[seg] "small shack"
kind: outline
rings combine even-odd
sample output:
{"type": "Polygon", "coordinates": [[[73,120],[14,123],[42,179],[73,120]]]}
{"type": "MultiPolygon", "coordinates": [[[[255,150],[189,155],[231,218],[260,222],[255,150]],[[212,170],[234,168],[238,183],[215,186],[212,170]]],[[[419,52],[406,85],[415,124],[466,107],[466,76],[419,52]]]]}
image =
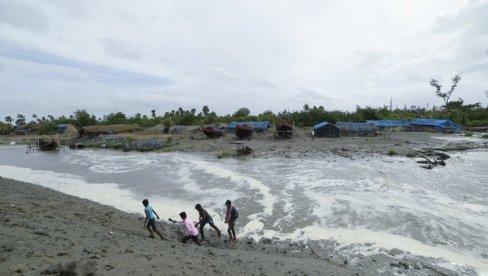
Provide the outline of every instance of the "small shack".
{"type": "Polygon", "coordinates": [[[82,127],[81,132],[85,135],[87,135],[91,137],[101,135],[107,135],[121,133],[125,133],[129,132],[129,133],[143,130],[142,127],[137,124],[118,124],[116,125],[108,125],[88,126],[82,127]]]}
{"type": "Polygon", "coordinates": [[[410,121],[406,120],[367,120],[366,123],[371,123],[375,125],[378,130],[383,131],[409,131],[411,127],[410,121]]]}
{"type": "Polygon", "coordinates": [[[57,132],[63,134],[76,134],[77,132],[77,128],[71,124],[58,124],[57,127],[57,132]]]}
{"type": "Polygon", "coordinates": [[[335,125],[340,129],[341,135],[342,136],[376,136],[377,134],[376,132],[376,128],[375,124],[371,123],[363,123],[343,122],[339,122],[335,125]]]}
{"type": "Polygon", "coordinates": [[[327,122],[322,122],[318,124],[317,124],[312,128],[314,137],[329,138],[339,138],[341,133],[340,134],[340,129],[336,126],[327,122]]]}
{"type": "Polygon", "coordinates": [[[417,118],[412,120],[410,124],[413,131],[428,131],[432,132],[453,133],[459,133],[462,128],[459,124],[455,123],[450,120],[429,119],[423,118],[417,118]]]}

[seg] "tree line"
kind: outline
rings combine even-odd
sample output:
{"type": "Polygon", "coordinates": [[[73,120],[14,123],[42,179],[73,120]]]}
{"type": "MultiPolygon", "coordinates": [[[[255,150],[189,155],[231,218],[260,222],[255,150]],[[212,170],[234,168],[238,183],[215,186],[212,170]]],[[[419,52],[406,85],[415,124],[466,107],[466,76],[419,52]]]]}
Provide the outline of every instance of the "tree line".
{"type": "Polygon", "coordinates": [[[284,110],[278,114],[269,110],[253,116],[250,109],[246,107],[239,108],[232,114],[220,116],[206,105],[199,110],[194,108],[187,110],[180,107],[175,110],[167,111],[158,116],[156,109],[151,110],[149,116],[138,113],[134,115],[127,115],[122,112],[114,112],[99,118],[83,109],[78,110],[68,117],[62,116],[56,118],[51,115],[41,117],[33,113],[29,121],[24,114],[18,114],[14,117],[10,116],[5,116],[5,122],[0,121],[0,134],[8,134],[18,130],[27,130],[41,134],[56,134],[58,124],[73,124],[79,126],[121,124],[137,124],[144,128],[152,127],[161,124],[168,128],[174,125],[197,125],[202,126],[212,124],[225,124],[234,121],[268,121],[275,122],[280,114],[287,113],[299,127],[310,127],[325,120],[330,123],[343,122],[363,122],[370,120],[390,119],[397,120],[409,120],[415,118],[449,119],[465,126],[488,126],[488,107],[482,107],[481,103],[467,104],[460,98],[456,100],[450,100],[451,96],[461,79],[457,74],[452,80],[452,84],[450,90],[444,93],[438,81],[434,79],[430,80],[430,85],[435,88],[436,95],[444,100],[444,105],[437,107],[405,106],[401,108],[389,106],[377,107],[363,107],[357,106],[353,112],[346,111],[328,110],[323,106],[311,106],[306,103],[300,111],[290,111],[284,110]]]}

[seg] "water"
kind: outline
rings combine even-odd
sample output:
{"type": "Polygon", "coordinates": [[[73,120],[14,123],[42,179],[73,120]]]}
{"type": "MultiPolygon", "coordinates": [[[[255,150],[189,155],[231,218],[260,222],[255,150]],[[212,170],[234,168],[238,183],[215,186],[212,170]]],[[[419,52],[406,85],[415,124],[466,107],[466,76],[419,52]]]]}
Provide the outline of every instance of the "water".
{"type": "Polygon", "coordinates": [[[224,200],[231,199],[238,208],[240,216],[237,228],[239,237],[247,236],[257,239],[261,237],[300,240],[337,240],[337,250],[345,254],[377,254],[396,247],[409,255],[433,258],[436,264],[461,274],[472,272],[471,267],[481,274],[488,273],[488,152],[480,151],[452,154],[447,166],[428,170],[422,169],[411,159],[399,157],[374,157],[355,160],[336,156],[318,156],[292,159],[281,157],[234,159],[218,159],[212,154],[163,153],[124,153],[112,151],[82,150],[51,153],[41,152],[25,153],[25,147],[0,146],[0,176],[33,183],[116,207],[125,211],[143,213],[142,199],[148,198],[155,209],[163,218],[176,217],[179,212],[186,211],[194,220],[198,217],[193,205],[200,203],[207,208],[219,227],[224,227],[224,200]]]}

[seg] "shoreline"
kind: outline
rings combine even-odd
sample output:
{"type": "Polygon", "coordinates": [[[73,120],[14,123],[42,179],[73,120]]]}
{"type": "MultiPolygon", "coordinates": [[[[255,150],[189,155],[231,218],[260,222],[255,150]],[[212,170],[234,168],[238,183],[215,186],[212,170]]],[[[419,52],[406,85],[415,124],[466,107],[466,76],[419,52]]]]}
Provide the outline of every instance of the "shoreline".
{"type": "MultiPolygon", "coordinates": [[[[298,136],[291,139],[274,139],[271,133],[253,135],[251,139],[241,140],[231,133],[216,139],[207,138],[201,133],[188,132],[173,134],[162,134],[152,131],[103,136],[99,137],[95,143],[91,139],[89,148],[96,149],[111,149],[120,151],[122,147],[114,148],[100,146],[107,142],[115,140],[120,141],[158,141],[162,144],[160,149],[147,152],[175,152],[206,153],[215,154],[218,158],[239,157],[236,151],[240,146],[248,146],[254,151],[248,156],[257,157],[273,157],[298,158],[315,155],[322,156],[340,156],[350,158],[362,158],[374,155],[387,156],[396,156],[417,157],[419,152],[434,151],[447,152],[461,152],[476,149],[488,149],[488,139],[481,138],[481,135],[467,136],[456,134],[450,134],[423,132],[378,132],[378,136],[364,137],[318,138],[312,139],[305,130],[301,130],[298,136]]],[[[13,141],[18,145],[27,144],[38,136],[0,136],[0,145],[7,145],[13,141]]],[[[66,147],[72,141],[89,141],[87,140],[79,140],[67,135],[59,135],[59,139],[66,147]]]]}
{"type": "Polygon", "coordinates": [[[149,239],[147,230],[142,227],[143,219],[140,215],[126,213],[105,205],[68,195],[36,185],[17,181],[0,177],[0,211],[2,215],[0,231],[2,238],[0,249],[0,275],[30,275],[49,274],[58,275],[61,271],[100,275],[148,274],[159,275],[227,274],[246,275],[319,275],[323,274],[344,275],[369,275],[371,274],[356,267],[332,262],[320,257],[305,244],[288,242],[239,240],[235,243],[224,242],[226,234],[219,239],[214,232],[207,231],[208,241],[200,247],[193,243],[182,244],[179,240],[184,232],[182,228],[159,221],[158,225],[166,240],[149,239]]]}
{"type": "MultiPolygon", "coordinates": [[[[69,195],[37,185],[0,177],[0,233],[3,238],[0,244],[0,275],[58,275],[62,272],[75,272],[79,275],[120,275],[128,274],[175,275],[213,274],[262,275],[389,275],[393,273],[411,275],[459,275],[460,271],[444,268],[436,257],[426,257],[416,256],[397,248],[389,249],[381,249],[376,253],[369,255],[358,253],[344,255],[339,249],[345,245],[333,239],[299,241],[262,238],[257,241],[250,238],[240,237],[237,242],[228,243],[226,229],[221,229],[223,235],[219,238],[213,229],[206,228],[206,240],[201,247],[191,242],[184,244],[179,242],[185,231],[182,226],[166,223],[164,217],[157,222],[158,228],[163,234],[166,240],[150,239],[147,230],[142,227],[143,217],[139,214],[127,213],[103,204],[69,195]],[[177,270],[185,266],[185,270],[177,270]]],[[[466,267],[461,271],[470,275],[477,275],[475,271],[466,267]]],[[[374,244],[363,244],[368,247],[374,244]]]]}

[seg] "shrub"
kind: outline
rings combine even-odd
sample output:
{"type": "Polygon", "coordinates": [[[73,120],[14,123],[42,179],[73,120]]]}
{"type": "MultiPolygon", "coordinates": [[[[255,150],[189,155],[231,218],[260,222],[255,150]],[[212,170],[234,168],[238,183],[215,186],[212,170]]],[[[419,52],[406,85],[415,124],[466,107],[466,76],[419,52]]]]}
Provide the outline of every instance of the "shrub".
{"type": "Polygon", "coordinates": [[[480,137],[487,139],[488,139],[488,134],[485,134],[480,137]]]}
{"type": "Polygon", "coordinates": [[[397,152],[393,150],[389,150],[387,154],[387,155],[392,156],[397,155],[397,152]]]}
{"type": "Polygon", "coordinates": [[[406,156],[410,158],[414,158],[417,157],[417,153],[413,152],[411,152],[406,155],[406,156]]]}
{"type": "Polygon", "coordinates": [[[466,132],[465,131],[464,136],[469,137],[473,136],[473,133],[471,132],[466,132]]]}

